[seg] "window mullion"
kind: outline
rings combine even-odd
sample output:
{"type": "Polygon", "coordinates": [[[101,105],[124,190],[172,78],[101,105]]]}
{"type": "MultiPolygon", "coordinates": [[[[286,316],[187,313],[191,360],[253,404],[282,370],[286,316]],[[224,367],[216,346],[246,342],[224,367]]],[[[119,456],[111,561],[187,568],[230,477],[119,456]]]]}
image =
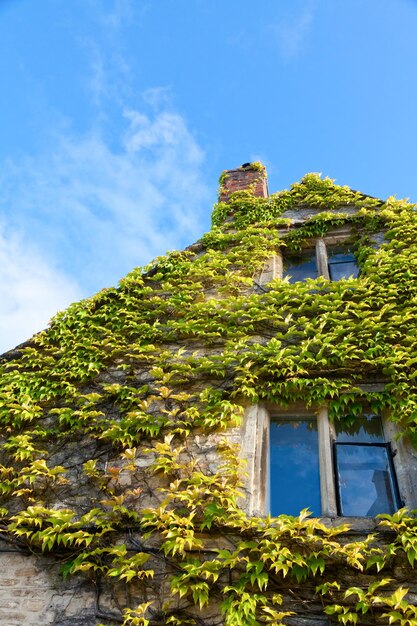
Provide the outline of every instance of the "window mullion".
{"type": "Polygon", "coordinates": [[[328,260],[326,246],[323,238],[319,238],[316,242],[316,255],[318,271],[319,275],[324,277],[325,279],[329,280],[330,278],[328,266],[328,260]]]}
{"type": "Polygon", "coordinates": [[[317,419],[319,446],[320,485],[321,496],[322,516],[337,517],[337,508],[335,482],[334,478],[331,441],[330,432],[330,427],[327,408],[323,406],[318,413],[317,419]]]}

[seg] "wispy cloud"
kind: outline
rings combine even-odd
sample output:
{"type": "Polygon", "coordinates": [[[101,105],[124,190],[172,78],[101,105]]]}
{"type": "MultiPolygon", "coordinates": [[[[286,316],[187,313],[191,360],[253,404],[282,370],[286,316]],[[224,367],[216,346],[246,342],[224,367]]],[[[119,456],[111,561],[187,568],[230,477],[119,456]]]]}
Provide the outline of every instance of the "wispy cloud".
{"type": "Polygon", "coordinates": [[[270,25],[270,29],[276,42],[282,58],[286,61],[290,61],[299,55],[302,50],[313,23],[314,17],[314,13],[312,7],[307,7],[300,13],[282,19],[270,25]]]}
{"type": "Polygon", "coordinates": [[[95,0],[92,4],[96,6],[98,17],[105,26],[110,30],[119,30],[127,20],[132,19],[134,12],[134,8],[132,0],[114,0],[113,5],[108,12],[104,12],[101,10],[100,1],[95,0]]]}
{"type": "Polygon", "coordinates": [[[63,119],[52,106],[40,149],[35,153],[0,163],[0,295],[0,352],[24,340],[35,331],[44,327],[52,313],[73,301],[114,283],[134,266],[146,264],[169,249],[180,248],[195,241],[209,221],[210,198],[204,172],[204,152],[193,135],[185,117],[171,107],[169,87],[144,85],[140,96],[134,96],[129,64],[123,53],[122,26],[139,14],[132,0],[115,0],[110,3],[111,10],[104,12],[98,0],[88,0],[91,12],[102,29],[95,38],[76,39],[84,52],[89,69],[84,78],[92,109],[90,129],[80,133],[70,119],[63,119]]]}
{"type": "Polygon", "coordinates": [[[145,90],[142,94],[142,98],[145,103],[148,104],[155,110],[159,109],[160,107],[169,105],[170,102],[171,90],[169,87],[152,87],[145,90]]]}
{"type": "Polygon", "coordinates": [[[81,297],[81,292],[76,283],[63,273],[51,265],[46,263],[39,251],[26,239],[0,225],[0,353],[14,346],[43,328],[55,312],[81,297]]]}
{"type": "Polygon", "coordinates": [[[164,111],[151,116],[134,109],[124,111],[125,125],[118,142],[109,142],[96,132],[81,136],[66,133],[56,137],[53,149],[18,163],[3,163],[0,179],[3,191],[0,201],[0,213],[4,222],[1,282],[5,295],[14,281],[13,271],[17,277],[13,298],[1,298],[11,306],[3,305],[0,338],[3,347],[11,347],[13,342],[5,316],[18,312],[14,317],[13,328],[21,325],[23,334],[29,329],[22,321],[26,314],[39,328],[45,325],[52,311],[82,294],[87,295],[115,281],[134,266],[147,263],[155,256],[171,248],[183,246],[195,240],[202,230],[201,222],[207,222],[208,192],[202,172],[204,153],[191,134],[183,117],[177,113],[164,111]],[[22,239],[8,238],[6,232],[20,232],[22,239]],[[49,303],[43,316],[42,301],[49,303]],[[32,241],[31,250],[26,249],[27,241],[32,241]],[[33,315],[34,306],[39,314],[33,315]]]}
{"type": "Polygon", "coordinates": [[[123,29],[131,23],[140,24],[140,19],[147,11],[147,3],[142,3],[140,7],[134,5],[133,0],[111,0],[106,11],[101,0],[86,0],[86,5],[89,10],[89,16],[95,25],[91,32],[76,36],[79,46],[87,52],[87,62],[88,68],[86,84],[86,89],[90,93],[100,118],[105,115],[105,108],[107,103],[112,100],[121,104],[125,96],[130,95],[133,78],[131,68],[124,51],[123,29]]]}

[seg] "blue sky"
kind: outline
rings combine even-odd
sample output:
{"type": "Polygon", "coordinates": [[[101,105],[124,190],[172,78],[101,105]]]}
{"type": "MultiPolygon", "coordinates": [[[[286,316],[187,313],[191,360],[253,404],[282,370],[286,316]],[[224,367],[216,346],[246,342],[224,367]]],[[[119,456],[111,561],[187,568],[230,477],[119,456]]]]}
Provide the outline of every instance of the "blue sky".
{"type": "Polygon", "coordinates": [[[320,172],[356,189],[380,197],[395,195],[417,201],[417,97],[417,0],[262,0],[256,3],[245,0],[6,0],[0,2],[0,352],[12,347],[46,326],[51,315],[68,304],[115,283],[135,265],[142,265],[170,249],[183,248],[208,230],[220,172],[251,160],[262,160],[268,167],[270,191],[285,188],[309,171],[320,172]]]}

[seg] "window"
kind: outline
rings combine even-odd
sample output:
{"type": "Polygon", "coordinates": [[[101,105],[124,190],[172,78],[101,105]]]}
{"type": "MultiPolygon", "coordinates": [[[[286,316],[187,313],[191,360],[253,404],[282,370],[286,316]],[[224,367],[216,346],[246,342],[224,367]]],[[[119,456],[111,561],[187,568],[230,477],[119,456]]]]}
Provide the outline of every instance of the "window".
{"type": "Polygon", "coordinates": [[[282,419],[272,421],[270,427],[270,509],[273,516],[283,512],[290,515],[298,515],[301,509],[308,507],[315,515],[321,515],[319,451],[317,420],[313,417],[288,416],[282,419]]]}
{"type": "Polygon", "coordinates": [[[329,276],[332,281],[336,281],[345,278],[353,277],[356,278],[359,274],[359,268],[353,253],[349,250],[338,247],[339,248],[334,248],[327,251],[329,276]]]}
{"type": "Polygon", "coordinates": [[[329,423],[326,410],[322,409],[317,416],[300,413],[272,415],[269,430],[269,510],[273,516],[281,514],[296,515],[304,508],[308,508],[314,516],[349,516],[372,517],[380,513],[392,513],[401,506],[390,444],[385,441],[382,422],[379,416],[365,413],[359,417],[342,419],[335,425],[329,423]]]}
{"type": "Polygon", "coordinates": [[[352,250],[347,246],[342,244],[332,245],[328,244],[322,239],[317,239],[315,249],[305,250],[298,254],[283,254],[283,277],[288,277],[288,281],[291,283],[302,281],[308,278],[317,278],[319,275],[331,280],[336,281],[345,278],[353,277],[356,278],[359,274],[359,268],[352,250]]]}
{"type": "Polygon", "coordinates": [[[400,501],[391,452],[390,444],[385,442],[382,424],[380,417],[372,414],[367,414],[343,424],[339,421],[336,425],[336,437],[334,443],[334,454],[335,472],[337,487],[337,502],[339,515],[350,516],[374,516],[380,513],[392,513],[400,507],[400,501]]]}
{"type": "Polygon", "coordinates": [[[315,251],[312,250],[299,255],[285,256],[284,261],[284,266],[283,268],[284,276],[288,277],[288,281],[292,283],[304,280],[307,278],[317,278],[319,274],[317,264],[315,251]]]}

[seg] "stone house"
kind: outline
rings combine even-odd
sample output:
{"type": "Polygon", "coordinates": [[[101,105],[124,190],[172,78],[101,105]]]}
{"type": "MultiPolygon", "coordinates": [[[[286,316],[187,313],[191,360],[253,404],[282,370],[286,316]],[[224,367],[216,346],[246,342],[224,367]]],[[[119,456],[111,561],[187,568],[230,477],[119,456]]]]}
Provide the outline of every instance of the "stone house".
{"type": "Polygon", "coordinates": [[[226,626],[351,624],[417,626],[415,561],[417,553],[416,389],[417,385],[417,218],[414,205],[391,198],[384,202],[310,173],[289,189],[269,196],[265,168],[257,162],[221,174],[219,202],[213,210],[213,229],[184,251],[171,253],[129,273],[119,284],[58,314],[49,328],[1,357],[0,407],[2,424],[0,470],[1,516],[0,624],[11,626],[185,625],[226,626]]]}

